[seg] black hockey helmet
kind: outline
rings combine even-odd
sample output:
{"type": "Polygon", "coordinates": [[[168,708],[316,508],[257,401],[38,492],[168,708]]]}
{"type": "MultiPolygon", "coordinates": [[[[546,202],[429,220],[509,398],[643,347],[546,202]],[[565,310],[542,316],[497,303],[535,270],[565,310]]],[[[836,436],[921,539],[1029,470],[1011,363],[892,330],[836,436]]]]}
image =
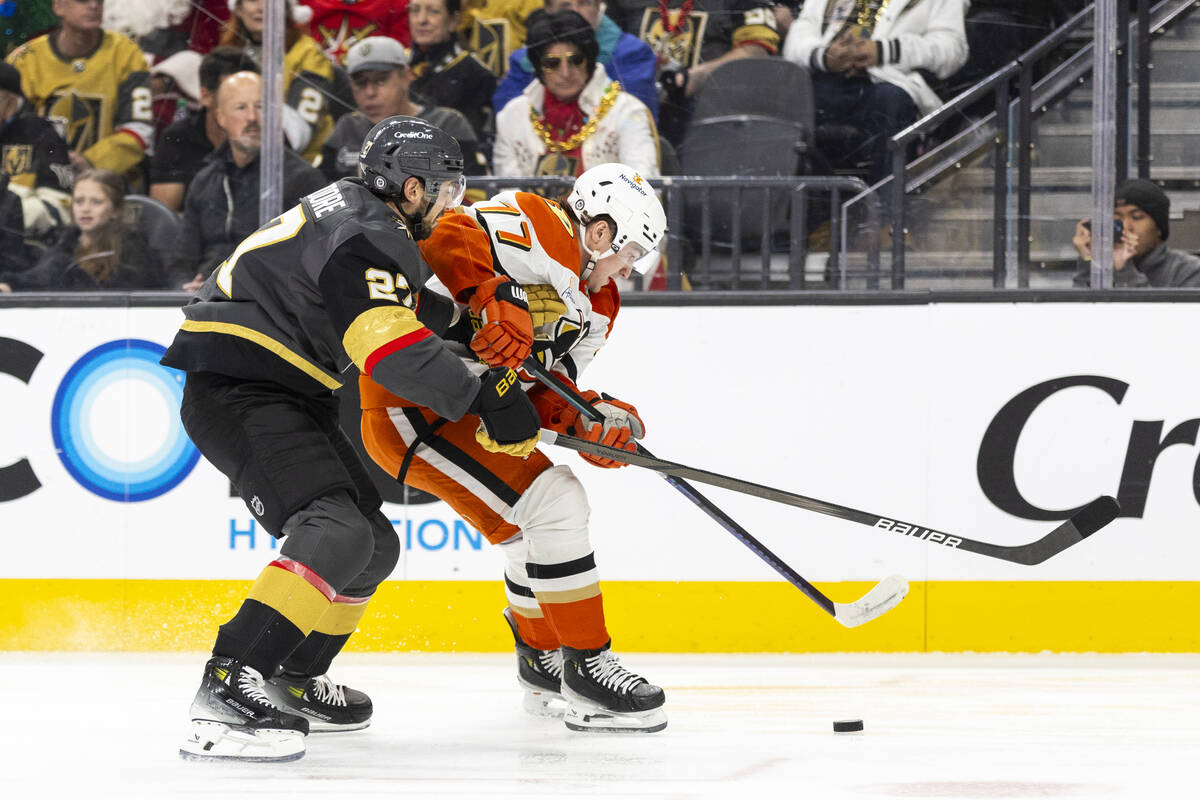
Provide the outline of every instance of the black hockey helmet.
{"type": "Polygon", "coordinates": [[[368,132],[359,155],[359,175],[371,191],[385,198],[402,200],[404,182],[410,177],[422,178],[430,208],[445,186],[447,193],[447,207],[459,206],[465,189],[464,162],[460,145],[454,138],[439,128],[417,118],[397,115],[382,120],[368,132]]]}

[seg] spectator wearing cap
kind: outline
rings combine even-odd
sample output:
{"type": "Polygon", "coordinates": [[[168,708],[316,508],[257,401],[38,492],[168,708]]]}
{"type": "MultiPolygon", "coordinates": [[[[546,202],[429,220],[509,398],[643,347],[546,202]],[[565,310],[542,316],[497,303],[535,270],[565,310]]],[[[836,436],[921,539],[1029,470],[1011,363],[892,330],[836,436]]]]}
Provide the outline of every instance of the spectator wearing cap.
{"type": "MultiPolygon", "coordinates": [[[[1130,179],[1116,187],[1114,202],[1114,220],[1121,223],[1120,237],[1114,244],[1113,262],[1114,272],[1113,287],[1138,288],[1200,287],[1200,257],[1178,250],[1168,249],[1170,201],[1161,188],[1149,180],[1130,179]]],[[[1082,287],[1090,286],[1091,237],[1090,220],[1084,219],[1077,224],[1073,242],[1081,261],[1073,283],[1082,287]]]]}
{"type": "MultiPolygon", "coordinates": [[[[179,247],[168,274],[168,286],[195,290],[214,267],[230,255],[237,244],[259,227],[261,125],[262,117],[262,81],[255,72],[239,72],[224,78],[217,90],[214,117],[226,135],[226,141],[212,153],[186,192],[179,247]]],[[[284,148],[282,207],[289,207],[326,184],[324,176],[293,151],[284,148]]]]}
{"type": "MultiPolygon", "coordinates": [[[[657,57],[647,44],[632,34],[623,31],[604,11],[604,3],[599,0],[545,0],[544,9],[550,13],[566,9],[574,10],[586,19],[595,31],[599,50],[597,59],[612,79],[619,82],[624,90],[641,100],[658,120],[657,57]]],[[[534,69],[526,47],[521,47],[510,55],[507,71],[492,98],[493,108],[499,111],[535,79],[534,69]]]]}
{"type": "Polygon", "coordinates": [[[477,135],[464,115],[454,109],[438,106],[417,104],[409,95],[413,78],[407,51],[398,41],[389,37],[373,36],[352,46],[347,55],[347,68],[357,110],[341,117],[323,148],[319,166],[327,179],[332,180],[356,175],[359,151],[367,133],[375,124],[391,116],[401,115],[421,118],[445,131],[458,140],[462,148],[467,174],[486,174],[486,163],[477,147],[477,135]]]}
{"type": "Polygon", "coordinates": [[[225,133],[217,123],[214,113],[217,88],[225,77],[241,71],[258,72],[258,66],[251,56],[238,47],[222,46],[214,49],[200,62],[198,82],[200,108],[167,127],[160,138],[151,166],[150,196],[177,212],[182,210],[186,188],[204,165],[205,159],[226,140],[225,133]]]}
{"type": "Polygon", "coordinates": [[[23,253],[22,238],[41,234],[68,219],[73,176],[69,161],[67,144],[50,122],[35,115],[23,96],[20,73],[11,64],[0,62],[0,182],[7,183],[8,199],[7,208],[13,209],[2,224],[9,235],[0,251],[0,258],[8,261],[8,268],[14,268],[23,253]]]}

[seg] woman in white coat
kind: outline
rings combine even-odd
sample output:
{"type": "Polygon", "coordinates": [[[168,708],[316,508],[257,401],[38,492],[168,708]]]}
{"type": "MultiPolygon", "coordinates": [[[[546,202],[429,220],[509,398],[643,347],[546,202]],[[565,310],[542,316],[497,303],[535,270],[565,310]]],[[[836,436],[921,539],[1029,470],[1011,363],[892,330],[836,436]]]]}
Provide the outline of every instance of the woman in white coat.
{"type": "Polygon", "coordinates": [[[648,178],[658,176],[660,168],[657,131],[651,112],[640,100],[622,90],[619,83],[612,81],[597,60],[598,48],[593,28],[576,11],[537,14],[530,23],[526,43],[537,80],[505,105],[497,115],[493,160],[495,175],[520,177],[554,175],[576,177],[595,165],[620,161],[648,178]]]}

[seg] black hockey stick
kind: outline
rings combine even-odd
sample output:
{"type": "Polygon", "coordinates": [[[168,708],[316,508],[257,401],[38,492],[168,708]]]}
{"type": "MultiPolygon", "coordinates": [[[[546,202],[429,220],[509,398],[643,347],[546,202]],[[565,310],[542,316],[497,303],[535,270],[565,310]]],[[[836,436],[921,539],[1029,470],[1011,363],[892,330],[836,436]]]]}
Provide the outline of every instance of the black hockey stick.
{"type": "MultiPolygon", "coordinates": [[[[663,477],[674,487],[785,579],[846,627],[854,627],[872,620],[898,605],[908,593],[908,583],[902,576],[892,575],[879,582],[860,599],[851,603],[841,603],[831,600],[682,478],[663,473],[663,477]]],[[[604,418],[602,414],[546,369],[533,357],[524,363],[525,369],[584,415],[597,422],[602,422],[604,418]]],[[[542,430],[543,441],[554,443],[553,432],[542,430]]],[[[649,452],[638,444],[639,453],[653,460],[649,452]]],[[[627,451],[620,450],[622,454],[633,455],[627,451]]]]}
{"type": "Polygon", "coordinates": [[[635,453],[544,430],[541,435],[543,442],[627,463],[679,478],[684,478],[843,519],[939,545],[1025,565],[1039,564],[1106,526],[1116,518],[1120,509],[1115,499],[1109,496],[1098,497],[1042,538],[1024,545],[999,545],[974,540],[958,534],[951,534],[789,492],[651,457],[645,452],[635,453]]]}

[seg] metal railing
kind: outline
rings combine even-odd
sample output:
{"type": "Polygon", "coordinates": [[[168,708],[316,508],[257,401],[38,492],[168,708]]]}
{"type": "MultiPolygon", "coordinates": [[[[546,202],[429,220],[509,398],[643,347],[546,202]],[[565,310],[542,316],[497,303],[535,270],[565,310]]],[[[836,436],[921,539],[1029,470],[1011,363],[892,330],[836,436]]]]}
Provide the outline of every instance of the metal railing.
{"type": "MultiPolygon", "coordinates": [[[[842,230],[842,196],[863,193],[867,184],[853,176],[719,176],[666,176],[649,181],[660,192],[667,215],[666,289],[679,291],[684,285],[684,274],[694,288],[776,288],[799,289],[811,288],[805,269],[808,252],[808,223],[812,193],[828,193],[830,231],[842,230]],[[754,197],[761,196],[760,218],[750,221],[742,213],[754,197]],[[729,218],[716,223],[712,217],[719,206],[729,212],[729,218]],[[754,241],[747,241],[742,228],[758,227],[754,241]],[[690,213],[688,199],[698,199],[699,215],[690,213]],[[732,203],[716,203],[713,195],[732,196],[732,203]],[[716,236],[717,228],[729,231],[727,237],[716,236]],[[781,212],[785,212],[786,220],[780,223],[781,212]]],[[[490,196],[506,189],[519,189],[554,196],[568,192],[574,180],[566,177],[518,177],[471,176],[468,187],[490,196]]],[[[865,226],[875,232],[882,223],[879,198],[872,196],[864,201],[865,226]]],[[[830,269],[836,269],[841,259],[838,237],[830,236],[830,269]]],[[[873,264],[878,265],[878,237],[872,239],[873,264]]],[[[879,287],[877,271],[867,279],[879,287]]]]}
{"type": "MultiPolygon", "coordinates": [[[[893,174],[844,203],[841,216],[844,221],[855,204],[874,194],[885,193],[889,198],[890,223],[896,234],[892,235],[890,273],[892,290],[905,288],[907,223],[905,201],[908,194],[950,172],[965,159],[991,148],[993,152],[994,195],[993,288],[1003,288],[1007,283],[1008,198],[1011,191],[1016,197],[1015,282],[1019,288],[1028,288],[1030,267],[1033,121],[1074,88],[1092,71],[1094,45],[1090,42],[1035,83],[1036,66],[1094,18],[1095,4],[1090,4],[1019,57],[891,138],[889,145],[893,160],[893,174]],[[995,96],[995,110],[909,164],[904,157],[909,145],[989,94],[995,96]],[[1008,168],[1015,162],[1015,186],[1010,186],[1008,168]]],[[[1137,18],[1131,22],[1128,3],[1118,3],[1116,176],[1119,181],[1128,174],[1130,41],[1136,42],[1134,69],[1137,85],[1137,152],[1135,157],[1138,177],[1149,178],[1151,127],[1151,38],[1200,6],[1199,0],[1163,0],[1157,4],[1138,3],[1137,18]]],[[[849,236],[843,224],[839,249],[848,253],[849,236]]],[[[868,273],[880,270],[868,255],[868,273]]]]}

